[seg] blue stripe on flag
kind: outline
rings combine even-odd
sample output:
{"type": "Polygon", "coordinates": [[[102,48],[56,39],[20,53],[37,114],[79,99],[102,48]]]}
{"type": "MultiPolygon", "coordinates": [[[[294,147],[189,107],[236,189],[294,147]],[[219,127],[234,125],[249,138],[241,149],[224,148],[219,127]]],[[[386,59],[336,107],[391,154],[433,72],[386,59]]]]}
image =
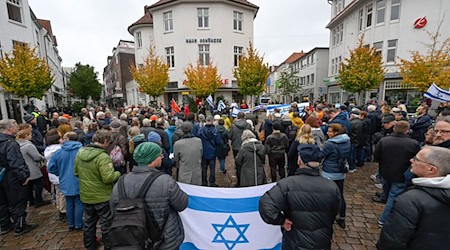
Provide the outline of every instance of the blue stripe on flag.
{"type": "Polygon", "coordinates": [[[431,99],[435,99],[436,101],[445,102],[449,102],[450,100],[450,99],[447,99],[439,97],[430,93],[431,92],[427,92],[423,95],[426,97],[431,99]]]}
{"type": "MultiPolygon", "coordinates": [[[[181,244],[179,249],[182,250],[200,250],[200,249],[196,247],[193,243],[189,242],[183,242],[185,243],[181,244]]],[[[281,250],[282,248],[282,244],[280,243],[278,244],[272,248],[259,249],[262,250],[281,250]]]]}
{"type": "Polygon", "coordinates": [[[253,212],[258,211],[258,206],[260,197],[238,198],[211,198],[195,196],[189,196],[188,208],[195,210],[208,212],[219,213],[238,213],[253,212]]]}

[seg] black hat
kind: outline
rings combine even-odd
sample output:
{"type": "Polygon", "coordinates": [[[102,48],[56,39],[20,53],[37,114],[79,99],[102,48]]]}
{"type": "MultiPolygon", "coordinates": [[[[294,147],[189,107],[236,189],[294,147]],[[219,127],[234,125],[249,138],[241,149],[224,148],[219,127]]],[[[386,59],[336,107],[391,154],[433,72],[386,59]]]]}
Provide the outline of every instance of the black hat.
{"type": "Polygon", "coordinates": [[[392,114],[385,114],[382,119],[381,122],[383,123],[387,123],[395,121],[395,116],[392,114]]]}
{"type": "Polygon", "coordinates": [[[30,123],[31,122],[36,118],[32,115],[28,114],[23,117],[23,118],[26,123],[30,123]]]}
{"type": "Polygon", "coordinates": [[[274,122],[272,127],[273,127],[274,130],[281,130],[282,128],[282,126],[280,122],[274,122]]]}

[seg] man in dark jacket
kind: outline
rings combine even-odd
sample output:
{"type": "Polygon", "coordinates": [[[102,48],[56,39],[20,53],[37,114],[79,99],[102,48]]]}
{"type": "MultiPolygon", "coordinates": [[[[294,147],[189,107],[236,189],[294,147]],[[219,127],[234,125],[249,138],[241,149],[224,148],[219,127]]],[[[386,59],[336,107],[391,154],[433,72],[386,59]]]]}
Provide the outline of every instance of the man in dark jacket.
{"type": "MultiPolygon", "coordinates": [[[[164,174],[155,179],[145,196],[146,206],[147,210],[153,217],[155,221],[162,230],[162,241],[160,249],[178,249],[184,239],[184,232],[182,223],[178,213],[186,209],[188,202],[188,195],[180,189],[178,185],[174,179],[168,175],[164,174]]],[[[149,176],[159,172],[156,168],[160,166],[162,162],[161,152],[161,147],[154,143],[148,142],[143,142],[135,150],[133,156],[138,164],[132,171],[123,177],[125,190],[127,197],[136,197],[140,189],[145,181],[149,176]]],[[[113,189],[110,204],[111,209],[114,213],[119,197],[118,184],[116,184],[113,189]]]]}
{"type": "Polygon", "coordinates": [[[208,186],[207,177],[208,166],[210,170],[209,186],[213,187],[217,187],[217,184],[215,182],[215,163],[217,147],[222,144],[222,140],[220,135],[217,131],[213,123],[215,119],[211,116],[209,114],[206,118],[206,124],[200,129],[198,134],[200,139],[202,140],[203,151],[202,158],[202,186],[208,186]]]}
{"type": "Polygon", "coordinates": [[[47,113],[44,109],[43,111],[42,109],[36,118],[36,123],[39,130],[44,137],[47,131],[47,126],[50,125],[50,121],[47,117],[47,113]]]}
{"type": "Polygon", "coordinates": [[[285,154],[289,148],[289,142],[288,138],[285,134],[281,132],[282,126],[280,122],[277,121],[273,123],[273,133],[266,139],[265,146],[265,151],[269,158],[269,163],[272,183],[277,181],[277,166],[278,168],[278,172],[280,176],[280,179],[284,178],[286,174],[285,167],[285,154]]]}
{"type": "Polygon", "coordinates": [[[27,184],[30,173],[21,153],[19,145],[15,140],[15,136],[18,131],[18,126],[15,120],[3,119],[5,120],[0,120],[0,170],[5,171],[3,179],[0,183],[0,235],[4,235],[14,229],[15,235],[21,235],[34,229],[37,225],[28,224],[25,222],[27,203],[27,184]]]}
{"type": "Polygon", "coordinates": [[[36,118],[32,115],[27,114],[27,115],[24,116],[24,121],[29,124],[32,125],[32,142],[36,147],[42,155],[45,149],[44,143],[43,136],[36,125],[36,118]]]}
{"type": "Polygon", "coordinates": [[[450,245],[450,212],[450,150],[446,148],[431,146],[426,146],[411,161],[412,165],[411,172],[419,177],[412,180],[414,187],[401,195],[397,198],[391,214],[389,218],[383,227],[377,245],[377,249],[447,249],[450,245]]]}
{"type": "Polygon", "coordinates": [[[157,118],[156,123],[156,128],[155,128],[150,131],[153,131],[159,134],[161,138],[162,148],[163,148],[168,152],[170,149],[169,141],[167,133],[165,132],[164,125],[165,121],[164,118],[160,117],[161,118],[157,118]]]}
{"type": "Polygon", "coordinates": [[[296,176],[292,176],[279,181],[276,185],[262,196],[259,202],[259,211],[262,218],[265,222],[269,224],[282,226],[283,239],[282,240],[282,249],[290,250],[299,249],[330,249],[333,232],[333,224],[336,216],[339,210],[340,202],[340,191],[333,181],[321,177],[319,168],[314,168],[304,164],[296,171],[296,176]]]}
{"type": "Polygon", "coordinates": [[[409,123],[404,121],[399,121],[394,126],[394,134],[384,138],[379,141],[374,152],[374,157],[377,162],[379,162],[379,172],[383,186],[383,191],[387,199],[386,205],[382,214],[380,217],[379,222],[381,227],[386,221],[391,211],[396,197],[405,191],[406,189],[404,174],[410,166],[410,159],[413,158],[420,149],[418,142],[410,138],[407,134],[409,130],[409,123]]]}
{"type": "Polygon", "coordinates": [[[373,139],[373,135],[381,130],[381,115],[376,106],[374,105],[370,105],[366,108],[368,113],[367,118],[370,120],[368,129],[367,130],[368,137],[367,140],[368,146],[366,152],[365,150],[366,155],[365,156],[367,161],[372,161],[373,143],[374,145],[373,139]]]}
{"type": "Polygon", "coordinates": [[[247,129],[251,130],[251,126],[247,123],[245,119],[245,115],[243,112],[239,112],[237,116],[237,120],[232,124],[229,134],[228,133],[230,141],[231,139],[231,144],[233,152],[233,156],[236,157],[241,147],[242,142],[241,138],[243,131],[247,129]]]}
{"type": "Polygon", "coordinates": [[[428,110],[429,107],[426,105],[422,105],[418,107],[417,111],[418,115],[416,119],[411,123],[411,131],[412,129],[411,137],[419,142],[420,145],[422,145],[425,139],[425,134],[432,123],[432,121],[431,117],[427,114],[428,110]]]}
{"type": "MultiPolygon", "coordinates": [[[[346,131],[347,135],[350,135],[351,131],[351,126],[350,122],[347,117],[345,113],[344,113],[340,111],[342,110],[333,108],[329,110],[330,115],[330,119],[328,123],[329,124],[337,123],[340,124],[346,128],[346,131]]],[[[326,131],[325,132],[326,134],[326,131]]]]}
{"type": "Polygon", "coordinates": [[[351,152],[349,166],[349,172],[353,172],[356,171],[356,167],[362,167],[364,164],[364,149],[363,147],[365,143],[364,138],[363,123],[359,116],[360,114],[359,110],[351,111],[350,115],[351,131],[350,135],[351,143],[351,152]]]}

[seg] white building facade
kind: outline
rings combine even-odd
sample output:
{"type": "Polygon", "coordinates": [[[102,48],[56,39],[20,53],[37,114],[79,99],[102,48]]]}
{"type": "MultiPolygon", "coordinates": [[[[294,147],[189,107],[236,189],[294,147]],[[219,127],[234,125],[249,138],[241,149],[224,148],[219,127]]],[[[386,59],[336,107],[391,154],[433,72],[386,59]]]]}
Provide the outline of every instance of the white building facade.
{"type": "MultiPolygon", "coordinates": [[[[65,88],[61,64],[62,60],[57,49],[56,37],[52,33],[50,21],[36,18],[29,5],[28,0],[0,0],[0,57],[12,53],[14,44],[21,44],[25,43],[35,49],[39,57],[45,58],[51,70],[54,77],[54,83],[42,100],[33,99],[35,106],[41,110],[48,107],[64,105],[66,101],[65,88]]],[[[22,116],[24,101],[11,94],[6,92],[0,86],[0,115],[1,119],[12,118],[20,121],[22,116]]]]}
{"type": "Polygon", "coordinates": [[[349,55],[349,50],[356,47],[359,37],[364,35],[364,45],[373,46],[382,54],[383,66],[385,70],[385,78],[378,88],[366,92],[363,98],[364,102],[370,98],[375,98],[379,101],[384,100],[393,105],[399,100],[406,101],[412,110],[422,98],[422,94],[413,88],[400,85],[401,79],[399,66],[400,58],[410,60],[411,51],[418,51],[424,55],[428,49],[423,43],[432,43],[426,31],[435,33],[442,22],[440,29],[442,41],[450,36],[450,1],[442,0],[432,0],[428,1],[412,0],[330,0],[331,7],[331,20],[327,26],[330,30],[329,68],[328,73],[329,78],[327,98],[329,103],[340,103],[357,98],[355,95],[341,90],[339,86],[338,73],[341,64],[349,55]]]}
{"type": "MultiPolygon", "coordinates": [[[[128,30],[134,36],[136,65],[142,65],[147,55],[151,45],[155,46],[155,54],[165,59],[169,66],[169,76],[170,80],[166,89],[166,94],[157,101],[168,103],[172,98],[178,101],[184,100],[183,95],[193,95],[184,83],[186,79],[184,71],[189,63],[196,64],[197,61],[205,65],[211,64],[216,65],[223,85],[216,91],[215,96],[223,95],[226,100],[231,101],[233,95],[237,95],[237,86],[232,70],[237,66],[238,58],[245,52],[249,42],[253,42],[253,22],[259,8],[245,0],[232,1],[228,0],[193,1],[185,0],[174,0],[170,1],[164,0],[145,8],[147,12],[140,20],[130,26],[128,30]]],[[[127,94],[141,100],[136,83],[130,81],[127,85],[127,94]]]]}
{"type": "Polygon", "coordinates": [[[328,75],[328,59],[329,57],[328,48],[324,48],[316,47],[304,55],[298,60],[294,64],[293,69],[297,74],[299,78],[299,85],[301,88],[299,99],[300,102],[308,102],[323,101],[325,97],[326,93],[326,87],[324,81],[328,75]]]}

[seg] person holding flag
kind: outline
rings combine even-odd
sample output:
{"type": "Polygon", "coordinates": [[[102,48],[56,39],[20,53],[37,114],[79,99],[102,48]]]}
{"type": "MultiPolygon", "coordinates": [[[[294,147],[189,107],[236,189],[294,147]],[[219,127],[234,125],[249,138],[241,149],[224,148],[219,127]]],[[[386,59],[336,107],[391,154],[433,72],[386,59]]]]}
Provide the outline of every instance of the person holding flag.
{"type": "Polygon", "coordinates": [[[182,112],[181,111],[178,105],[177,104],[174,99],[171,100],[171,104],[172,116],[173,116],[175,112],[178,113],[182,112]]]}

